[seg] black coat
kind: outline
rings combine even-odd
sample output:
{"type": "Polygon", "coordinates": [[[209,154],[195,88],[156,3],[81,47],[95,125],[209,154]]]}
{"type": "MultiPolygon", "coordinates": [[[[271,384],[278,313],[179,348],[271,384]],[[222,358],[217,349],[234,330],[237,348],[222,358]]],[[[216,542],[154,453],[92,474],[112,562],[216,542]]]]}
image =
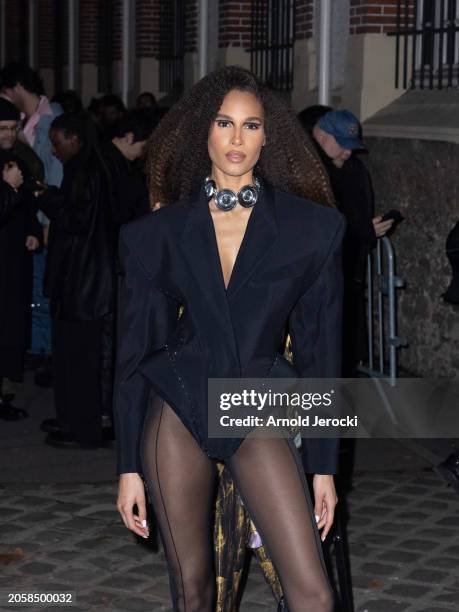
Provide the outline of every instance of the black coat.
{"type": "Polygon", "coordinates": [[[26,187],[30,174],[26,164],[9,151],[0,151],[0,170],[9,161],[16,162],[23,174],[24,184],[16,191],[0,179],[0,343],[1,351],[0,360],[0,373],[15,378],[21,377],[22,371],[21,361],[30,339],[30,322],[32,290],[32,253],[27,250],[25,244],[27,235],[33,236],[42,241],[42,229],[36,217],[33,194],[26,187]]]}
{"type": "Polygon", "coordinates": [[[127,160],[112,142],[107,142],[103,148],[104,161],[110,173],[110,187],[112,202],[112,212],[114,221],[120,226],[150,211],[149,198],[146,177],[140,171],[135,163],[127,160]]]}
{"type": "MultiPolygon", "coordinates": [[[[139,447],[145,412],[151,387],[169,402],[208,456],[224,459],[234,452],[241,440],[207,438],[207,378],[212,377],[257,377],[272,376],[333,377],[339,375],[341,323],[341,260],[340,247],[345,221],[337,211],[273,189],[263,184],[259,199],[251,215],[227,290],[224,285],[214,229],[207,199],[202,195],[185,202],[167,206],[124,227],[121,236],[121,258],[125,273],[121,296],[117,382],[115,388],[115,410],[120,472],[140,472],[139,447]],[[279,354],[288,325],[292,337],[295,369],[279,354]],[[184,305],[184,314],[177,320],[179,305],[184,305]]],[[[337,440],[309,440],[306,445],[304,463],[308,472],[331,473],[336,470],[337,440]]]]}
{"type": "Polygon", "coordinates": [[[50,299],[50,310],[52,318],[69,321],[95,320],[113,311],[115,291],[115,264],[117,237],[117,227],[112,218],[109,192],[108,179],[96,157],[85,163],[89,171],[84,174],[82,179],[80,174],[82,161],[78,154],[64,165],[64,176],[61,188],[51,187],[38,200],[38,206],[51,220],[44,285],[45,293],[50,299]],[[80,186],[76,186],[77,180],[80,186]]]}

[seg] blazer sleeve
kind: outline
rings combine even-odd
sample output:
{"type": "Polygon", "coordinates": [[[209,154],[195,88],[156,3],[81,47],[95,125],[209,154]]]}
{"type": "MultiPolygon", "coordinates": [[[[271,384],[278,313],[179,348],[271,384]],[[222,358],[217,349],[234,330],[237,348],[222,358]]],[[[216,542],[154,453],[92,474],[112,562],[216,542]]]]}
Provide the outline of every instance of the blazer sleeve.
{"type": "MultiPolygon", "coordinates": [[[[343,290],[341,245],[345,228],[344,218],[340,215],[340,220],[323,265],[314,283],[298,301],[290,316],[289,327],[292,343],[293,362],[301,378],[336,378],[341,376],[342,316],[342,296],[343,290]]],[[[303,465],[307,473],[320,474],[332,474],[337,472],[339,445],[339,439],[302,439],[302,453],[303,465]]]]}
{"type": "Polygon", "coordinates": [[[176,324],[178,311],[178,302],[154,286],[154,279],[149,276],[135,252],[120,236],[120,260],[123,272],[120,285],[119,298],[117,363],[115,380],[114,411],[118,458],[118,473],[134,472],[142,473],[140,458],[140,445],[144,419],[148,402],[151,385],[137,370],[140,363],[145,356],[165,345],[170,332],[176,324]]]}

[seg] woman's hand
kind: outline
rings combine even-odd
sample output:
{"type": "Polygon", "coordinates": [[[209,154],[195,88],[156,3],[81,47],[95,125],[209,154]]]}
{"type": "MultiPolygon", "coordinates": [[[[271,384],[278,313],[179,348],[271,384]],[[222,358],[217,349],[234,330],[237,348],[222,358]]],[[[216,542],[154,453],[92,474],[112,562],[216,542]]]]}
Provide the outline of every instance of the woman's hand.
{"type": "Polygon", "coordinates": [[[323,528],[321,537],[322,543],[325,539],[333,524],[335,507],[338,501],[335,488],[333,476],[316,474],[313,479],[314,501],[315,499],[314,509],[317,525],[319,530],[323,528]]]}
{"type": "Polygon", "coordinates": [[[146,506],[144,484],[138,473],[125,473],[120,475],[118,493],[117,508],[120,513],[126,527],[138,535],[148,539],[149,533],[149,529],[146,522],[146,506]],[[138,515],[134,514],[134,505],[136,505],[138,510],[138,515]]]}
{"type": "Polygon", "coordinates": [[[4,167],[2,173],[2,177],[5,182],[9,184],[12,188],[16,190],[22,185],[23,181],[23,176],[21,171],[15,162],[8,162],[4,167]]]}

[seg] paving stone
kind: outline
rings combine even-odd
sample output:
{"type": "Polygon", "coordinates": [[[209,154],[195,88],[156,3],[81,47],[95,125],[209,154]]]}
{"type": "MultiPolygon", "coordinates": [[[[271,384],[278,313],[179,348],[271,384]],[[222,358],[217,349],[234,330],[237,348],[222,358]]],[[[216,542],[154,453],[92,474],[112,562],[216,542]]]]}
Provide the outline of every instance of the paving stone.
{"type": "Polygon", "coordinates": [[[430,523],[430,518],[428,514],[421,512],[413,510],[405,510],[402,512],[400,512],[396,515],[399,520],[417,521],[419,525],[419,523],[423,521],[429,521],[430,523]]]}
{"type": "Polygon", "coordinates": [[[136,589],[140,589],[145,586],[145,581],[123,574],[119,574],[117,575],[113,575],[99,584],[100,587],[104,587],[113,589],[130,591],[136,589]]]}
{"type": "Polygon", "coordinates": [[[23,533],[24,529],[24,526],[14,523],[5,523],[7,524],[0,525],[0,538],[3,539],[8,539],[8,535],[11,534],[17,533],[18,534],[22,531],[23,533]]]}
{"type": "Polygon", "coordinates": [[[75,543],[75,547],[90,550],[92,550],[100,548],[104,548],[107,544],[107,540],[102,537],[96,537],[92,539],[87,539],[81,540],[75,543]]]}
{"type": "Polygon", "coordinates": [[[82,510],[86,507],[83,504],[70,502],[58,502],[48,508],[48,512],[49,511],[61,514],[73,514],[82,510]]]}
{"type": "Polygon", "coordinates": [[[457,559],[449,557],[438,557],[430,560],[431,565],[435,568],[450,570],[457,569],[458,563],[457,559]]]}
{"type": "Polygon", "coordinates": [[[432,541],[417,539],[419,540],[404,540],[396,544],[397,549],[398,548],[412,550],[429,551],[435,549],[440,543],[432,541]]]}
{"type": "Polygon", "coordinates": [[[59,571],[55,572],[54,576],[58,580],[66,581],[75,584],[84,584],[88,582],[94,582],[95,580],[99,580],[105,576],[106,576],[106,572],[96,572],[88,568],[82,567],[67,567],[59,571]]]}
{"type": "Polygon", "coordinates": [[[42,497],[30,495],[26,495],[21,497],[19,502],[16,502],[18,506],[35,509],[35,508],[47,506],[51,505],[54,501],[46,497],[42,497]]]}
{"type": "Polygon", "coordinates": [[[379,599],[377,600],[370,600],[358,607],[358,612],[402,612],[409,609],[410,603],[397,602],[391,599],[379,599]]]}
{"type": "Polygon", "coordinates": [[[161,579],[154,583],[149,585],[142,591],[144,595],[148,595],[157,597],[162,599],[166,601],[170,601],[171,595],[170,590],[170,586],[168,580],[161,579]]]}
{"type": "Polygon", "coordinates": [[[148,557],[151,553],[151,551],[147,549],[146,550],[139,546],[135,545],[127,545],[116,549],[112,552],[120,555],[129,557],[135,560],[139,561],[148,557]]]}
{"type": "Polygon", "coordinates": [[[130,574],[135,575],[145,576],[150,578],[153,580],[162,578],[167,577],[167,570],[164,562],[160,563],[137,566],[131,567],[128,571],[130,574]]]}
{"type": "Polygon", "coordinates": [[[111,609],[109,605],[116,601],[119,597],[119,593],[115,593],[98,589],[94,589],[88,593],[81,594],[77,594],[77,603],[82,605],[86,605],[86,610],[91,610],[94,608],[99,607],[102,609],[111,609]]]}
{"type": "Polygon", "coordinates": [[[352,585],[353,589],[380,589],[386,585],[387,581],[386,579],[382,580],[378,578],[378,579],[368,575],[361,575],[357,574],[352,576],[352,585]]]}
{"type": "Polygon", "coordinates": [[[114,602],[115,606],[121,610],[128,612],[150,612],[157,608],[153,608],[155,601],[150,598],[143,599],[136,597],[131,597],[118,600],[114,602]]]}
{"type": "Polygon", "coordinates": [[[366,563],[362,565],[360,569],[366,573],[374,576],[372,577],[387,576],[395,575],[399,571],[397,567],[392,566],[384,564],[373,562],[375,563],[366,563]]]}
{"type": "Polygon", "coordinates": [[[451,591],[438,596],[434,597],[434,601],[440,603],[449,603],[457,605],[459,601],[459,591],[451,591]]]}
{"type": "MultiPolygon", "coordinates": [[[[454,545],[456,546],[452,546],[445,548],[443,552],[450,555],[455,555],[459,557],[459,545],[454,545]]],[[[459,515],[458,517],[458,523],[459,521],[459,515]]]]}
{"type": "Polygon", "coordinates": [[[418,600],[432,590],[425,586],[410,584],[396,584],[385,590],[384,595],[393,595],[397,597],[414,598],[412,599],[418,600]]]}
{"type": "Polygon", "coordinates": [[[68,561],[75,560],[81,556],[81,552],[73,550],[56,550],[51,553],[47,555],[55,559],[63,561],[68,561]]]}
{"type": "Polygon", "coordinates": [[[447,610],[452,610],[452,608],[441,607],[429,607],[425,608],[419,609],[419,612],[444,612],[447,610]]]}
{"type": "Polygon", "coordinates": [[[457,531],[450,530],[443,528],[437,528],[433,529],[425,529],[421,531],[416,535],[429,537],[434,538],[440,538],[448,540],[455,539],[453,538],[458,537],[457,531]]]}
{"type": "Polygon", "coordinates": [[[46,511],[39,511],[25,514],[21,519],[27,527],[31,527],[31,523],[43,523],[57,520],[56,517],[51,513],[49,509],[44,510],[46,511]]]}
{"type": "Polygon", "coordinates": [[[40,575],[52,573],[56,569],[55,566],[48,563],[36,562],[31,562],[29,563],[22,564],[21,571],[26,574],[35,575],[40,575]]]}
{"type": "Polygon", "coordinates": [[[443,581],[448,580],[449,574],[445,572],[438,571],[433,569],[416,569],[406,575],[407,579],[429,584],[439,584],[443,581]]]}
{"type": "Polygon", "coordinates": [[[73,531],[77,531],[83,533],[88,531],[92,531],[96,530],[100,527],[97,522],[91,519],[84,517],[77,517],[76,516],[68,520],[58,524],[59,529],[64,529],[73,531]]]}
{"type": "Polygon", "coordinates": [[[454,516],[448,516],[436,521],[436,525],[447,526],[458,527],[459,523],[459,518],[457,514],[454,516]]]}
{"type": "Polygon", "coordinates": [[[379,560],[392,561],[398,563],[413,563],[420,558],[421,555],[410,552],[400,551],[387,551],[382,554],[378,555],[379,560]]]}
{"type": "Polygon", "coordinates": [[[67,541],[69,538],[69,534],[68,532],[46,529],[33,533],[30,537],[34,542],[38,542],[45,545],[54,544],[67,541]]]}
{"type": "Polygon", "coordinates": [[[25,511],[24,510],[20,508],[16,508],[0,507],[0,520],[3,521],[6,519],[13,518],[23,513],[25,511]]]}
{"type": "Polygon", "coordinates": [[[410,498],[405,496],[404,497],[397,495],[385,495],[377,498],[376,501],[380,504],[392,506],[403,506],[410,502],[410,498]]]}

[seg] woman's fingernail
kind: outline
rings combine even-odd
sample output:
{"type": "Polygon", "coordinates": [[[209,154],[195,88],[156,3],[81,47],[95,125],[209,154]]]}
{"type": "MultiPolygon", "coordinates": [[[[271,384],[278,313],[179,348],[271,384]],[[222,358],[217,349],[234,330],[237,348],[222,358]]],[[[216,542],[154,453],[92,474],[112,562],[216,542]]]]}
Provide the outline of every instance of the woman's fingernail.
{"type": "Polygon", "coordinates": [[[146,520],[142,520],[142,527],[146,528],[147,526],[147,522],[146,520]]]}
{"type": "Polygon", "coordinates": [[[317,515],[315,515],[316,524],[317,523],[318,523],[320,519],[321,518],[317,515]]]}
{"type": "Polygon", "coordinates": [[[147,538],[150,536],[146,535],[141,536],[145,539],[149,539],[147,538]]]}

